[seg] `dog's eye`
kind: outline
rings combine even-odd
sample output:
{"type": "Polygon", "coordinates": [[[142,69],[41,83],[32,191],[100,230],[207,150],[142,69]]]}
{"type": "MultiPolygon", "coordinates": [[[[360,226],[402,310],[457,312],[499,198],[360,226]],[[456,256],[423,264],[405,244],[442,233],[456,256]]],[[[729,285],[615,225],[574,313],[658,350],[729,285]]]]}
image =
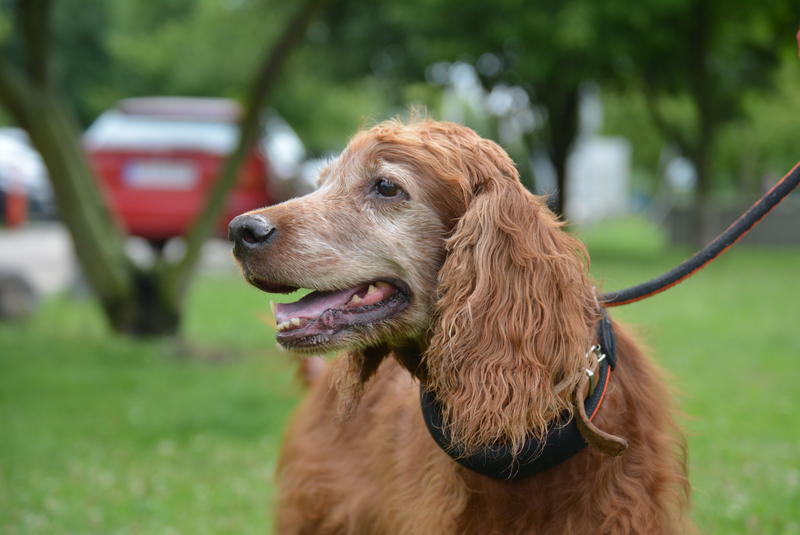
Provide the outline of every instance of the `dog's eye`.
{"type": "Polygon", "coordinates": [[[383,178],[378,178],[375,183],[374,189],[377,194],[383,197],[390,198],[396,197],[403,194],[403,190],[399,186],[387,179],[383,178]]]}

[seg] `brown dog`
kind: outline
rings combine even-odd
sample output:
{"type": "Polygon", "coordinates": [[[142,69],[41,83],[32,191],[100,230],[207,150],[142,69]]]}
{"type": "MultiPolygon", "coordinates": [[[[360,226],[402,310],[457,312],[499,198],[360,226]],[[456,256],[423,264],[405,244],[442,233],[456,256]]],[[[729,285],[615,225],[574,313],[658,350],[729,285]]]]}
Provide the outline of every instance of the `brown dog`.
{"type": "Polygon", "coordinates": [[[392,120],[356,135],[341,156],[321,173],[319,189],[310,195],[240,216],[230,224],[235,251],[247,281],[268,292],[286,292],[304,287],[315,291],[296,303],[277,306],[278,340],[285,348],[306,353],[346,349],[318,378],[288,429],[278,470],[279,489],[277,531],[282,534],[675,534],[691,529],[684,517],[688,492],[683,445],[670,413],[670,398],[655,366],[617,324],[617,364],[594,422],[598,428],[627,439],[628,449],[616,458],[589,447],[546,471],[511,482],[475,473],[454,461],[431,437],[420,410],[420,383],[437,397],[452,445],[465,456],[502,443],[516,456],[529,437],[542,438],[562,414],[577,418],[573,396],[584,377],[599,315],[583,246],[565,231],[543,202],[522,187],[512,161],[500,147],[460,125],[427,120],[406,124],[392,120]]]}

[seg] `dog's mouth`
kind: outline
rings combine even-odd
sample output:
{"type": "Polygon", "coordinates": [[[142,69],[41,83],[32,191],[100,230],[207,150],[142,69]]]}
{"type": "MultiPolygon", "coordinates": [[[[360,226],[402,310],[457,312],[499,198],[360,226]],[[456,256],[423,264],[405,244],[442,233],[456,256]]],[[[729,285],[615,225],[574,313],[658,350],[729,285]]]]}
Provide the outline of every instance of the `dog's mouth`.
{"type": "MultiPolygon", "coordinates": [[[[401,281],[393,279],[386,279],[363,283],[357,286],[345,289],[329,291],[313,291],[294,303],[283,303],[274,305],[274,312],[277,325],[277,340],[282,346],[293,349],[314,348],[332,345],[349,332],[368,330],[398,315],[410,304],[411,295],[407,285],[401,281]]],[[[298,288],[282,287],[278,291],[291,291],[298,288]]]]}

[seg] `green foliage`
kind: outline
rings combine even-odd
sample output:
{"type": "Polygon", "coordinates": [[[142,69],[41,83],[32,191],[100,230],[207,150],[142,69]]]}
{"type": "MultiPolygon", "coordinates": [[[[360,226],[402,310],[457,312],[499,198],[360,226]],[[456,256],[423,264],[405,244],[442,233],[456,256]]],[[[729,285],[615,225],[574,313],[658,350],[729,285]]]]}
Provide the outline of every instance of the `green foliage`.
{"type": "Polygon", "coordinates": [[[13,27],[11,14],[5,10],[0,10],[0,44],[6,45],[11,38],[13,31],[13,27]]]}
{"type": "MultiPolygon", "coordinates": [[[[797,122],[794,111],[800,110],[800,62],[793,51],[783,55],[781,66],[775,79],[775,87],[768,91],[748,93],[743,99],[743,116],[720,127],[719,141],[714,148],[715,174],[715,186],[717,190],[735,191],[739,196],[755,199],[766,185],[770,185],[783,175],[800,157],[796,141],[797,122]]],[[[671,141],[653,124],[642,94],[634,90],[612,91],[603,93],[604,111],[604,132],[609,135],[622,135],[633,143],[633,163],[639,187],[648,192],[655,191],[659,177],[659,167],[665,148],[671,141]]],[[[685,95],[661,98],[660,107],[682,131],[690,131],[693,118],[692,104],[685,95]]]]}
{"type": "Polygon", "coordinates": [[[669,93],[693,92],[703,89],[694,87],[697,61],[705,60],[697,55],[708,52],[706,67],[709,71],[709,81],[720,100],[713,102],[715,114],[722,120],[741,111],[737,105],[746,90],[770,85],[768,75],[777,64],[783,51],[791,46],[796,17],[788,3],[781,0],[768,0],[763,2],[708,0],[662,0],[647,4],[619,0],[592,4],[593,14],[605,52],[623,82],[629,77],[669,93]]]}
{"type": "MultiPolygon", "coordinates": [[[[294,9],[292,5],[268,0],[232,2],[221,0],[184,1],[165,3],[92,0],[89,10],[78,0],[60,0],[55,3],[54,20],[55,66],[62,91],[84,126],[120,99],[133,96],[166,95],[219,96],[240,99],[263,53],[264,44],[275,38],[281,25],[294,9]]],[[[351,56],[343,54],[333,63],[326,47],[330,31],[325,22],[317,22],[309,32],[308,42],[312,47],[324,47],[319,50],[302,50],[292,61],[276,91],[272,104],[301,135],[313,155],[341,149],[348,136],[370,117],[384,117],[392,105],[386,98],[387,84],[369,76],[369,65],[352,61],[349,72],[344,60],[351,56]]]]}
{"type": "Polygon", "coordinates": [[[110,104],[107,100],[115,98],[115,59],[107,48],[106,43],[113,25],[111,3],[103,0],[58,0],[54,5],[52,27],[53,57],[51,63],[61,90],[81,123],[85,125],[110,104]]]}
{"type": "Polygon", "coordinates": [[[711,163],[720,127],[743,116],[745,99],[752,93],[769,89],[774,85],[773,76],[785,51],[794,45],[793,38],[798,18],[786,1],[768,0],[763,2],[708,0],[671,0],[647,4],[623,1],[597,2],[593,5],[598,31],[618,83],[623,86],[640,88],[646,98],[649,113],[667,140],[675,144],[696,165],[701,193],[709,190],[713,175],[711,163]],[[670,114],[669,103],[676,97],[690,101],[689,114],[670,114]]]}
{"type": "MultiPolygon", "coordinates": [[[[799,250],[748,249],[739,245],[694,277],[662,294],[636,304],[612,309],[612,315],[635,326],[667,373],[681,403],[687,435],[694,516],[703,533],[724,535],[774,533],[797,533],[800,514],[794,504],[800,502],[800,421],[796,409],[796,385],[795,356],[800,350],[800,337],[793,325],[796,296],[794,278],[800,259],[799,250]]],[[[663,249],[664,237],[648,233],[635,221],[612,227],[600,226],[584,233],[592,254],[593,271],[606,291],[621,288],[660,274],[688,256],[688,251],[663,249]]]]}
{"type": "Polygon", "coordinates": [[[292,12],[272,2],[226,2],[218,0],[203,0],[198,2],[184,1],[165,6],[157,3],[119,1],[115,5],[115,25],[109,43],[120,69],[127,72],[132,82],[143,91],[160,91],[168,94],[238,96],[256,68],[264,45],[274,39],[281,23],[292,12]]]}
{"type": "Polygon", "coordinates": [[[623,136],[632,142],[633,149],[633,165],[635,169],[649,171],[652,175],[650,182],[647,186],[652,191],[665,144],[664,136],[653,123],[649,116],[643,97],[635,91],[605,91],[602,96],[604,108],[603,125],[603,135],[623,136]]]}
{"type": "Polygon", "coordinates": [[[58,55],[56,59],[66,94],[81,112],[80,117],[85,124],[119,99],[132,96],[161,95],[220,96],[239,97],[254,70],[265,43],[275,36],[286,15],[286,10],[271,2],[225,2],[221,0],[182,1],[165,3],[131,2],[123,0],[93,1],[93,9],[79,9],[80,0],[59,0],[56,5],[54,24],[58,55]]]}
{"type": "Polygon", "coordinates": [[[748,94],[743,102],[747,116],[733,126],[727,139],[722,140],[723,146],[719,156],[721,165],[729,168],[741,170],[739,174],[748,175],[757,183],[764,177],[774,180],[787,171],[792,164],[800,159],[797,140],[798,123],[797,117],[800,112],[800,61],[794,51],[786,52],[777,77],[774,89],[762,94],[748,94]]]}
{"type": "Polygon", "coordinates": [[[322,79],[316,75],[305,70],[297,69],[289,73],[274,97],[274,107],[299,134],[311,154],[322,155],[329,152],[342,150],[347,141],[357,130],[391,114],[392,107],[383,90],[383,84],[373,77],[368,76],[349,82],[336,83],[322,79]]]}
{"type": "MultiPolygon", "coordinates": [[[[644,4],[627,0],[558,2],[418,0],[407,2],[366,2],[362,0],[334,0],[310,29],[306,47],[293,59],[274,98],[274,106],[296,128],[314,155],[340,149],[350,134],[362,124],[394,115],[414,104],[437,108],[440,92],[424,83],[426,67],[439,60],[476,62],[488,51],[501,60],[498,67],[480,72],[487,88],[499,82],[524,86],[534,104],[545,107],[555,128],[539,129],[530,141],[546,148],[559,133],[569,137],[564,97],[588,79],[635,99],[644,81],[653,87],[673,129],[687,134],[698,130],[698,118],[687,96],[695,90],[691,81],[693,49],[697,36],[694,11],[704,0],[661,0],[644,4]]],[[[239,98],[266,42],[273,36],[293,6],[273,0],[181,0],[164,3],[120,0],[58,0],[55,4],[55,61],[61,86],[84,126],[120,98],[145,95],[201,95],[239,98]]],[[[787,2],[779,0],[760,2],[707,0],[711,23],[707,29],[712,52],[709,62],[715,120],[725,121],[751,117],[759,105],[751,103],[751,92],[772,86],[774,66],[797,59],[783,53],[791,46],[796,16],[787,2]]],[[[769,159],[775,165],[782,163],[772,147],[784,147],[793,141],[782,129],[757,128],[755,133],[723,134],[722,145],[755,144],[756,160],[769,159]]],[[[0,40],[7,41],[11,30],[7,12],[0,12],[0,40]]],[[[726,170],[737,155],[724,146],[717,155],[726,170]]],[[[637,162],[653,161],[649,154],[637,162]]],[[[789,113],[780,118],[788,124],[789,113]]]]}

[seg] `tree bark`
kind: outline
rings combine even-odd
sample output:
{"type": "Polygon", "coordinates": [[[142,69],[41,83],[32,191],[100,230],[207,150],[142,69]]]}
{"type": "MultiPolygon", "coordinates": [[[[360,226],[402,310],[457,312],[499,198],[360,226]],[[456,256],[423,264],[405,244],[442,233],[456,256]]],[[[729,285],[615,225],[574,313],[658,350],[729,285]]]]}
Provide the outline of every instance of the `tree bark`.
{"type": "Polygon", "coordinates": [[[714,107],[714,79],[709,65],[710,46],[714,30],[711,11],[712,7],[707,0],[693,0],[692,6],[691,57],[687,66],[690,77],[689,95],[693,103],[697,126],[695,135],[686,136],[661,113],[655,94],[649,81],[644,78],[642,87],[649,114],[654,123],[665,138],[676,144],[683,154],[691,160],[695,167],[696,179],[694,202],[692,213],[693,245],[700,248],[713,238],[712,206],[711,199],[713,176],[713,154],[719,126],[719,120],[714,107]]]}
{"type": "Polygon", "coordinates": [[[693,6],[694,29],[692,38],[691,93],[695,105],[698,125],[698,132],[693,149],[689,155],[694,161],[697,179],[694,212],[695,246],[699,248],[712,238],[711,187],[713,176],[712,159],[717,130],[717,123],[712,103],[713,82],[709,67],[709,45],[713,29],[708,0],[695,0],[693,6]]]}
{"type": "Polygon", "coordinates": [[[527,132],[522,135],[520,144],[521,146],[518,154],[512,154],[513,159],[517,162],[521,182],[530,192],[536,192],[536,178],[532,166],[532,156],[535,145],[534,136],[531,132],[527,132]]]}
{"type": "Polygon", "coordinates": [[[579,94],[577,86],[566,89],[548,91],[547,94],[557,97],[545,99],[544,103],[548,112],[548,127],[550,134],[550,140],[548,151],[556,175],[557,193],[551,204],[551,209],[562,219],[565,215],[565,209],[568,192],[567,183],[567,168],[568,158],[578,133],[578,114],[579,94]]]}
{"type": "Polygon", "coordinates": [[[33,144],[41,154],[49,174],[60,216],[70,231],[72,242],[82,268],[107,311],[131,296],[130,272],[131,266],[124,252],[121,233],[107,210],[82,151],[77,131],[62,108],[58,98],[47,88],[38,88],[29,82],[9,63],[0,58],[0,97],[13,117],[28,133],[33,144]]]}
{"type": "Polygon", "coordinates": [[[32,82],[36,85],[43,88],[50,86],[50,67],[49,63],[50,35],[48,28],[49,17],[52,4],[52,0],[20,0],[18,8],[18,15],[27,53],[27,71],[32,82]]]}

